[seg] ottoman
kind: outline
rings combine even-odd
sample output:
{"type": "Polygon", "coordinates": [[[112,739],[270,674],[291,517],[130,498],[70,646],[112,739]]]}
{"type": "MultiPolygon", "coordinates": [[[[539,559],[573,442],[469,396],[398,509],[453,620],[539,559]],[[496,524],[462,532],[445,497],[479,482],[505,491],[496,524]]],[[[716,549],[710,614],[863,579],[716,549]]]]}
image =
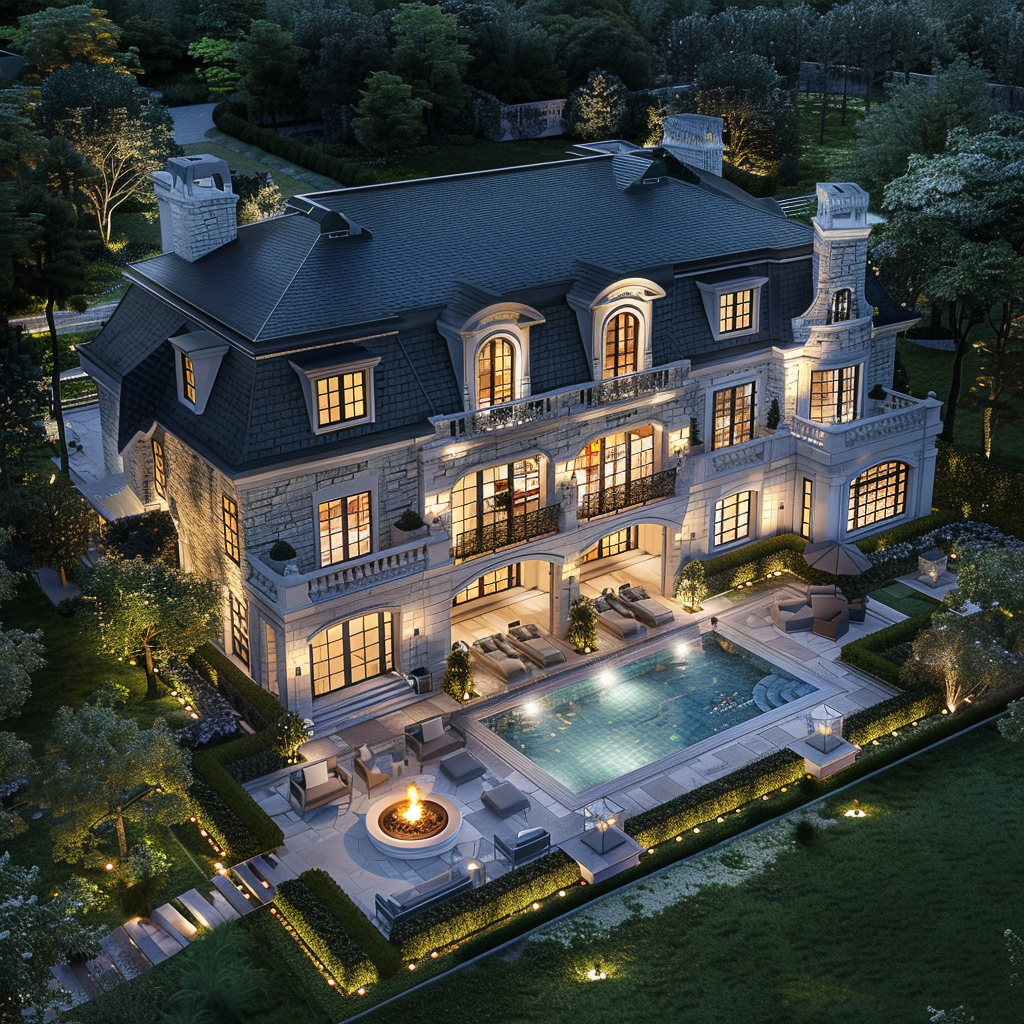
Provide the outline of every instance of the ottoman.
{"type": "Polygon", "coordinates": [[[520,812],[524,812],[524,818],[531,806],[530,800],[509,782],[504,782],[493,789],[484,791],[481,795],[481,801],[486,807],[499,817],[503,819],[520,812]]]}
{"type": "Polygon", "coordinates": [[[442,759],[439,764],[441,772],[454,783],[456,789],[464,783],[483,776],[486,771],[484,764],[468,751],[463,749],[456,753],[442,759]]]}

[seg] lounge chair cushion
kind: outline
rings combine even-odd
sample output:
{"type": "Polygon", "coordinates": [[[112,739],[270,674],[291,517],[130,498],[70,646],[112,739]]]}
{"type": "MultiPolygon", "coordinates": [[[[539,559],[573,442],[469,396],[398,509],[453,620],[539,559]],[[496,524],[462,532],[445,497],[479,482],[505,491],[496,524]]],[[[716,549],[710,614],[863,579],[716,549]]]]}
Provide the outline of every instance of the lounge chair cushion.
{"type": "Polygon", "coordinates": [[[426,744],[444,738],[444,729],[443,720],[440,716],[421,722],[422,741],[426,744]]]}
{"type": "Polygon", "coordinates": [[[483,776],[487,769],[476,757],[466,750],[461,750],[440,760],[441,772],[458,786],[473,779],[483,776]]]}
{"type": "Polygon", "coordinates": [[[375,759],[373,754],[365,743],[359,750],[358,757],[365,767],[372,768],[375,759]]]}
{"type": "Polygon", "coordinates": [[[494,653],[497,649],[496,645],[491,638],[483,638],[476,641],[475,644],[479,649],[485,653],[494,653]]]}
{"type": "Polygon", "coordinates": [[[305,787],[308,791],[319,786],[327,784],[328,780],[328,770],[326,761],[321,761],[303,769],[305,787]]]}
{"type": "Polygon", "coordinates": [[[484,791],[481,795],[481,801],[490,810],[503,819],[513,814],[529,810],[531,806],[529,799],[510,783],[504,782],[493,789],[484,791]]]}

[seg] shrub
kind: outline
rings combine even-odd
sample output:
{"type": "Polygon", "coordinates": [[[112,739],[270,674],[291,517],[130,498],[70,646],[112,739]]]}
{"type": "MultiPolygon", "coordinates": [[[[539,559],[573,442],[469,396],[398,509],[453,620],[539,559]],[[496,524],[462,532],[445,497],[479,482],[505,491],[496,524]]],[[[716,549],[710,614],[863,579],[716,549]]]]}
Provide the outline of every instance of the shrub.
{"type": "Polygon", "coordinates": [[[705,564],[696,559],[691,559],[683,568],[680,574],[677,590],[678,596],[686,610],[694,613],[701,610],[701,603],[708,593],[705,564]]]}
{"type": "Polygon", "coordinates": [[[909,724],[940,712],[944,704],[942,695],[935,691],[902,693],[855,713],[844,721],[844,737],[852,743],[862,746],[881,736],[886,735],[909,724]]]}
{"type": "Polygon", "coordinates": [[[808,819],[804,818],[797,821],[793,831],[795,840],[797,844],[807,847],[815,845],[819,832],[819,826],[814,822],[808,819]]]}
{"type": "Polygon", "coordinates": [[[297,552],[291,544],[285,541],[278,539],[272,546],[269,552],[269,558],[275,561],[287,561],[297,557],[297,552]]]}
{"type": "Polygon", "coordinates": [[[457,701],[469,700],[474,694],[472,671],[469,658],[469,654],[464,644],[456,643],[452,647],[447,657],[442,686],[443,691],[457,701]]]}
{"type": "Polygon", "coordinates": [[[980,520],[1018,537],[1024,537],[1024,470],[1021,466],[986,458],[982,454],[965,452],[939,442],[935,473],[934,502],[940,506],[951,510],[960,517],[980,520]]]}
{"type": "Polygon", "coordinates": [[[651,847],[726,813],[771,791],[795,782],[803,775],[803,760],[791,750],[780,750],[729,774],[627,819],[623,829],[645,847],[651,847]]]}
{"type": "Polygon", "coordinates": [[[101,531],[102,544],[109,555],[127,559],[142,557],[145,562],[160,560],[176,566],[178,562],[178,539],[175,525],[169,512],[158,510],[119,518],[104,525],[101,531]]]}
{"type": "Polygon", "coordinates": [[[414,959],[461,940],[529,907],[534,902],[542,900],[552,893],[575,884],[580,876],[578,864],[562,851],[557,850],[479,887],[459,894],[411,919],[395,923],[389,941],[399,949],[404,959],[414,959]]]}
{"type": "Polygon", "coordinates": [[[227,763],[225,767],[229,773],[238,783],[242,784],[284,768],[288,766],[287,760],[273,749],[260,751],[256,753],[227,763]]]}
{"type": "Polygon", "coordinates": [[[401,968],[400,957],[395,949],[327,872],[317,868],[313,868],[302,873],[299,878],[341,924],[347,933],[371,958],[381,978],[393,977],[401,968]]]}
{"type": "Polygon", "coordinates": [[[378,981],[377,970],[370,958],[347,933],[342,924],[302,879],[290,879],[281,882],[276,889],[275,902],[299,936],[342,988],[348,992],[378,981]]]}
{"type": "MultiPolygon", "coordinates": [[[[247,860],[279,844],[284,840],[262,847],[254,833],[215,789],[205,783],[199,773],[194,760],[193,767],[196,778],[190,790],[194,816],[198,817],[199,824],[210,836],[232,862],[247,860]]],[[[233,785],[240,792],[246,792],[232,780],[233,785]]]]}
{"type": "Polygon", "coordinates": [[[766,198],[774,196],[778,188],[779,182],[775,176],[758,175],[737,167],[723,160],[722,169],[722,177],[727,181],[737,186],[755,198],[766,198]]]}
{"type": "Polygon", "coordinates": [[[312,726],[295,711],[286,711],[278,720],[275,729],[273,748],[275,752],[289,763],[295,763],[298,748],[312,736],[312,726]]]}
{"type": "Polygon", "coordinates": [[[933,612],[924,612],[844,645],[840,652],[840,660],[880,679],[887,684],[903,690],[904,684],[901,680],[901,666],[882,656],[879,652],[904,644],[909,644],[928,626],[933,612]]]}
{"type": "Polygon", "coordinates": [[[224,655],[211,645],[206,644],[189,659],[189,663],[220,691],[233,707],[257,730],[263,730],[276,723],[285,710],[276,696],[261,687],[237,667],[224,655]]]}
{"type": "Polygon", "coordinates": [[[400,515],[394,526],[401,531],[410,532],[420,529],[425,525],[423,520],[419,514],[411,509],[407,509],[400,515]]]}
{"type": "Polygon", "coordinates": [[[569,615],[569,624],[565,638],[567,642],[573,645],[578,652],[597,651],[597,615],[593,600],[586,596],[581,596],[574,601],[570,608],[569,615]]]}

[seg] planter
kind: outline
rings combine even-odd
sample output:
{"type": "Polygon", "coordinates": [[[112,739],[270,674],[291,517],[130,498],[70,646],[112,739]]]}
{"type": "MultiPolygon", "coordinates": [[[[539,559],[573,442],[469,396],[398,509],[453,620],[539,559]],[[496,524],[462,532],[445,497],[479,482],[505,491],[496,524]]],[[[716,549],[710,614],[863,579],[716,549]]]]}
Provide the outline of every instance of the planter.
{"type": "Polygon", "coordinates": [[[267,555],[262,555],[262,561],[275,572],[280,575],[285,575],[288,566],[296,566],[296,559],[292,558],[283,560],[272,559],[267,555]]]}
{"type": "Polygon", "coordinates": [[[398,546],[426,537],[429,531],[429,527],[425,525],[415,530],[409,531],[402,530],[393,524],[390,528],[390,537],[392,546],[398,546]]]}

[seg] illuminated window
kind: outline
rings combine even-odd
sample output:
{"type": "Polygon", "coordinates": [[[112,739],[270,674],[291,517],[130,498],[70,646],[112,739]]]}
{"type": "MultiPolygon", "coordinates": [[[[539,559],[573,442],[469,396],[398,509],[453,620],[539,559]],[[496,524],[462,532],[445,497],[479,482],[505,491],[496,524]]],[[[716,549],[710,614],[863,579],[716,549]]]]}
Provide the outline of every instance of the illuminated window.
{"type": "Polygon", "coordinates": [[[180,352],[181,366],[182,397],[188,402],[194,405],[196,400],[196,392],[195,371],[192,359],[185,352],[180,352]]]}
{"type": "Polygon", "coordinates": [[[859,366],[850,366],[841,368],[819,371],[812,371],[809,418],[817,422],[830,423],[845,423],[857,419],[859,366]]]}
{"type": "Polygon", "coordinates": [[[376,612],[335,624],[317,635],[311,645],[311,662],[313,686],[313,696],[317,697],[390,671],[394,668],[392,628],[392,614],[388,612],[376,612]]]}
{"type": "Polygon", "coordinates": [[[315,384],[318,426],[322,428],[354,420],[364,419],[367,415],[368,370],[362,369],[316,380],[315,384]]]}
{"type": "Polygon", "coordinates": [[[250,652],[248,614],[248,603],[244,599],[240,599],[231,593],[229,600],[232,653],[237,657],[248,667],[250,663],[250,652]]]}
{"type": "Polygon", "coordinates": [[[750,536],[750,516],[752,491],[738,493],[722,499],[716,503],[714,517],[714,545],[722,545],[750,536]]]}
{"type": "Polygon", "coordinates": [[[745,289],[734,292],[724,293],[719,296],[719,334],[723,335],[751,329],[754,321],[753,317],[754,289],[745,289]]]}
{"type": "Polygon", "coordinates": [[[228,496],[222,496],[222,519],[224,550],[228,557],[236,564],[240,564],[240,548],[238,510],[237,503],[228,496]]]}
{"type": "Polygon", "coordinates": [[[327,566],[371,553],[372,548],[371,491],[319,503],[320,565],[327,566]]]}
{"type": "Polygon", "coordinates": [[[605,346],[603,378],[607,379],[622,375],[634,373],[639,369],[638,358],[639,319],[633,313],[623,312],[612,318],[608,323],[605,330],[605,346]]]}
{"type": "Polygon", "coordinates": [[[452,523],[455,557],[462,558],[489,551],[538,536],[543,524],[533,522],[541,508],[541,475],[539,458],[530,458],[473,472],[459,480],[452,492],[452,523]]]}
{"type": "Polygon", "coordinates": [[[601,539],[595,546],[585,553],[582,559],[584,563],[594,561],[635,550],[639,547],[638,535],[640,527],[634,526],[621,529],[601,539]]]}
{"type": "Polygon", "coordinates": [[[455,596],[452,602],[453,606],[458,605],[512,589],[521,585],[521,563],[515,563],[500,569],[486,574],[473,582],[464,590],[455,596]]]}
{"type": "Polygon", "coordinates": [[[514,390],[515,352],[512,342],[505,338],[498,337],[487,340],[480,348],[477,355],[477,408],[484,408],[511,401],[515,398],[514,390]]]}
{"type": "Polygon", "coordinates": [[[849,321],[851,313],[851,289],[838,289],[832,296],[828,312],[827,323],[833,323],[849,321]]]}
{"type": "Polygon", "coordinates": [[[800,536],[809,540],[811,537],[811,520],[813,496],[813,483],[811,479],[803,478],[802,503],[800,536]]]}
{"type": "Polygon", "coordinates": [[[717,449],[751,440],[754,436],[755,392],[754,382],[735,387],[721,390],[714,393],[712,449],[717,449]]]}
{"type": "Polygon", "coordinates": [[[872,467],[851,482],[849,500],[847,529],[851,531],[901,515],[906,510],[907,465],[901,462],[892,461],[872,467]]]}
{"type": "Polygon", "coordinates": [[[160,442],[153,438],[151,442],[154,465],[154,485],[157,496],[162,499],[166,499],[166,468],[163,448],[160,442]]]}
{"type": "Polygon", "coordinates": [[[588,516],[613,511],[649,500],[651,491],[640,481],[649,480],[654,470],[654,427],[646,426],[635,430],[608,435],[591,442],[576,458],[574,468],[580,488],[579,497],[580,506],[588,516]]]}

